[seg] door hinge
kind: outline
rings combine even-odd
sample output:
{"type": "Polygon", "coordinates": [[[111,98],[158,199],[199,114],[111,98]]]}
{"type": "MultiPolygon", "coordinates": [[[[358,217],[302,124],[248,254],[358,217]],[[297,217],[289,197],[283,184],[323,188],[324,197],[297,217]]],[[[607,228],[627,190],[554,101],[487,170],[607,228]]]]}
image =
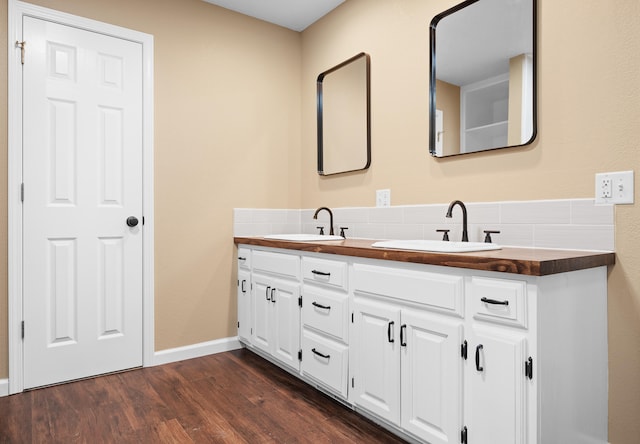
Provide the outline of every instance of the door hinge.
{"type": "Polygon", "coordinates": [[[298,352],[298,360],[301,361],[302,361],[302,350],[301,348],[298,352]]]}
{"type": "Polygon", "coordinates": [[[354,313],[352,312],[351,318],[351,322],[354,323],[354,313]]]}
{"type": "Polygon", "coordinates": [[[24,202],[24,183],[21,183],[20,188],[20,196],[21,202],[24,202]]]}
{"type": "Polygon", "coordinates": [[[467,360],[468,352],[468,344],[466,340],[461,344],[461,357],[465,360],[467,360]]]}
{"type": "Polygon", "coordinates": [[[240,323],[238,320],[237,327],[240,328],[240,323]]]}
{"type": "Polygon", "coordinates": [[[525,376],[529,378],[531,381],[533,378],[533,361],[532,357],[529,357],[527,361],[525,361],[525,376]]]}
{"type": "Polygon", "coordinates": [[[299,296],[298,301],[299,308],[300,307],[302,307],[302,296],[299,296]]]}
{"type": "Polygon", "coordinates": [[[353,389],[355,387],[355,383],[354,379],[356,378],[352,377],[351,381],[351,385],[353,389]]]}
{"type": "Polygon", "coordinates": [[[21,49],[21,64],[24,65],[25,61],[25,51],[26,41],[16,41],[16,47],[21,49]]]}
{"type": "Polygon", "coordinates": [[[23,320],[21,323],[21,338],[24,339],[25,335],[25,323],[23,320]]]}
{"type": "Polygon", "coordinates": [[[142,220],[142,225],[145,225],[145,218],[143,215],[142,220]]]}
{"type": "Polygon", "coordinates": [[[467,428],[465,425],[462,429],[461,434],[461,444],[466,444],[468,443],[467,438],[467,428]]]}

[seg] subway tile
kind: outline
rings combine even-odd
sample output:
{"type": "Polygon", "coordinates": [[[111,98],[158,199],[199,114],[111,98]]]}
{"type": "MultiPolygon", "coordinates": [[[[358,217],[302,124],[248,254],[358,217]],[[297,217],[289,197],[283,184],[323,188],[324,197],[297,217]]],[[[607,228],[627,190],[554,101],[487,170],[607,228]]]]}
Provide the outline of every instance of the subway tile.
{"type": "Polygon", "coordinates": [[[385,226],[384,224],[360,224],[355,226],[349,230],[350,236],[348,237],[371,239],[387,239],[386,235],[385,226]]]}
{"type": "Polygon", "coordinates": [[[445,217],[447,209],[447,205],[422,205],[418,206],[407,206],[401,207],[404,213],[403,218],[405,223],[416,224],[431,224],[440,222],[445,223],[446,218],[445,217]]]}
{"type": "Polygon", "coordinates": [[[581,225],[614,225],[615,217],[614,218],[615,212],[614,205],[609,204],[601,205],[595,205],[594,199],[586,199],[582,200],[575,200],[571,201],[571,223],[581,225]]]}
{"type": "Polygon", "coordinates": [[[360,208],[354,207],[352,208],[338,208],[334,210],[334,219],[336,224],[342,226],[348,226],[348,224],[363,223],[369,223],[369,208],[360,208]]]}
{"type": "Polygon", "coordinates": [[[369,209],[369,222],[373,224],[392,224],[403,223],[403,209],[400,207],[375,207],[369,209]]]}
{"type": "Polygon", "coordinates": [[[505,202],[500,204],[501,210],[501,218],[500,222],[503,224],[515,224],[519,223],[530,224],[569,224],[571,220],[571,202],[568,200],[556,200],[554,201],[546,200],[544,201],[518,202],[505,202]]]}
{"type": "Polygon", "coordinates": [[[591,250],[598,250],[613,251],[615,247],[614,230],[608,226],[604,225],[537,225],[535,228],[535,247],[542,248],[570,249],[591,250]]]}
{"type": "Polygon", "coordinates": [[[243,223],[250,223],[252,219],[252,215],[253,211],[252,209],[240,208],[234,208],[233,213],[233,218],[234,224],[243,223]]]}
{"type": "Polygon", "coordinates": [[[385,230],[385,238],[394,239],[424,239],[424,226],[417,224],[387,224],[385,230]]]}
{"type": "MultiPolygon", "coordinates": [[[[468,214],[468,219],[469,223],[480,224],[496,224],[500,223],[500,204],[496,203],[471,203],[466,205],[468,214]]],[[[456,216],[454,208],[454,219],[456,216]]]]}
{"type": "Polygon", "coordinates": [[[286,223],[287,219],[287,210],[275,209],[257,209],[253,211],[252,223],[286,223]]]}

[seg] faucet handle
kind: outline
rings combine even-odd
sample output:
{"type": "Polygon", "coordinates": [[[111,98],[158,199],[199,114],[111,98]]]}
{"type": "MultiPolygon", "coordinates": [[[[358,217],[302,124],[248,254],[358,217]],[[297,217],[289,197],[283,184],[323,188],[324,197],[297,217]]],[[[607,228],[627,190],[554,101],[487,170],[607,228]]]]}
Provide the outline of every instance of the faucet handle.
{"type": "Polygon", "coordinates": [[[317,226],[316,228],[320,230],[319,233],[320,235],[324,235],[324,227],[322,226],[317,226]]]}
{"type": "Polygon", "coordinates": [[[345,230],[348,230],[348,227],[340,227],[340,236],[346,239],[345,230]]]}
{"type": "Polygon", "coordinates": [[[500,232],[501,231],[491,230],[484,230],[485,236],[484,242],[487,243],[492,243],[491,233],[492,234],[499,234],[500,232]]]}
{"type": "Polygon", "coordinates": [[[443,236],[442,240],[445,241],[450,241],[449,236],[448,234],[450,230],[448,229],[437,229],[436,232],[440,232],[444,233],[443,236]]]}

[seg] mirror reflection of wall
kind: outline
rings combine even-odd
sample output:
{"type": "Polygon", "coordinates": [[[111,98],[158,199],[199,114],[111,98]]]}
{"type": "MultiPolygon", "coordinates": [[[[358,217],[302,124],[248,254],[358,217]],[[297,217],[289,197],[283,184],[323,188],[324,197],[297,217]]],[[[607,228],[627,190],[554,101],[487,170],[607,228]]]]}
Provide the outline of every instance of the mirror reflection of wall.
{"type": "Polygon", "coordinates": [[[369,56],[364,52],[320,74],[317,80],[318,172],[321,176],[367,169],[370,164],[370,115],[369,56]]]}
{"type": "Polygon", "coordinates": [[[430,124],[436,125],[436,110],[442,110],[443,142],[439,144],[437,129],[430,131],[430,153],[437,157],[454,155],[499,148],[525,145],[532,142],[536,134],[535,121],[535,0],[468,0],[436,16],[431,23],[431,79],[430,124]]]}

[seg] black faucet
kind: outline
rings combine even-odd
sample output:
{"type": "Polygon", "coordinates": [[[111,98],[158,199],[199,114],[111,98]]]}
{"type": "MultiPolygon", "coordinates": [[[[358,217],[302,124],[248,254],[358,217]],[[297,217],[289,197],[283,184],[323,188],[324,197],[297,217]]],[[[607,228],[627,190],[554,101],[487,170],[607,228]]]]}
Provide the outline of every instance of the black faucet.
{"type": "Polygon", "coordinates": [[[334,235],[333,218],[333,214],[331,210],[329,208],[325,207],[319,207],[315,212],[313,219],[317,219],[318,213],[323,210],[325,210],[329,213],[330,219],[330,235],[334,235]]]}
{"type": "Polygon", "coordinates": [[[454,200],[449,206],[446,215],[447,219],[452,217],[452,211],[454,206],[459,205],[462,210],[463,216],[462,242],[468,242],[467,219],[467,211],[465,206],[463,202],[459,200],[454,200]]]}

